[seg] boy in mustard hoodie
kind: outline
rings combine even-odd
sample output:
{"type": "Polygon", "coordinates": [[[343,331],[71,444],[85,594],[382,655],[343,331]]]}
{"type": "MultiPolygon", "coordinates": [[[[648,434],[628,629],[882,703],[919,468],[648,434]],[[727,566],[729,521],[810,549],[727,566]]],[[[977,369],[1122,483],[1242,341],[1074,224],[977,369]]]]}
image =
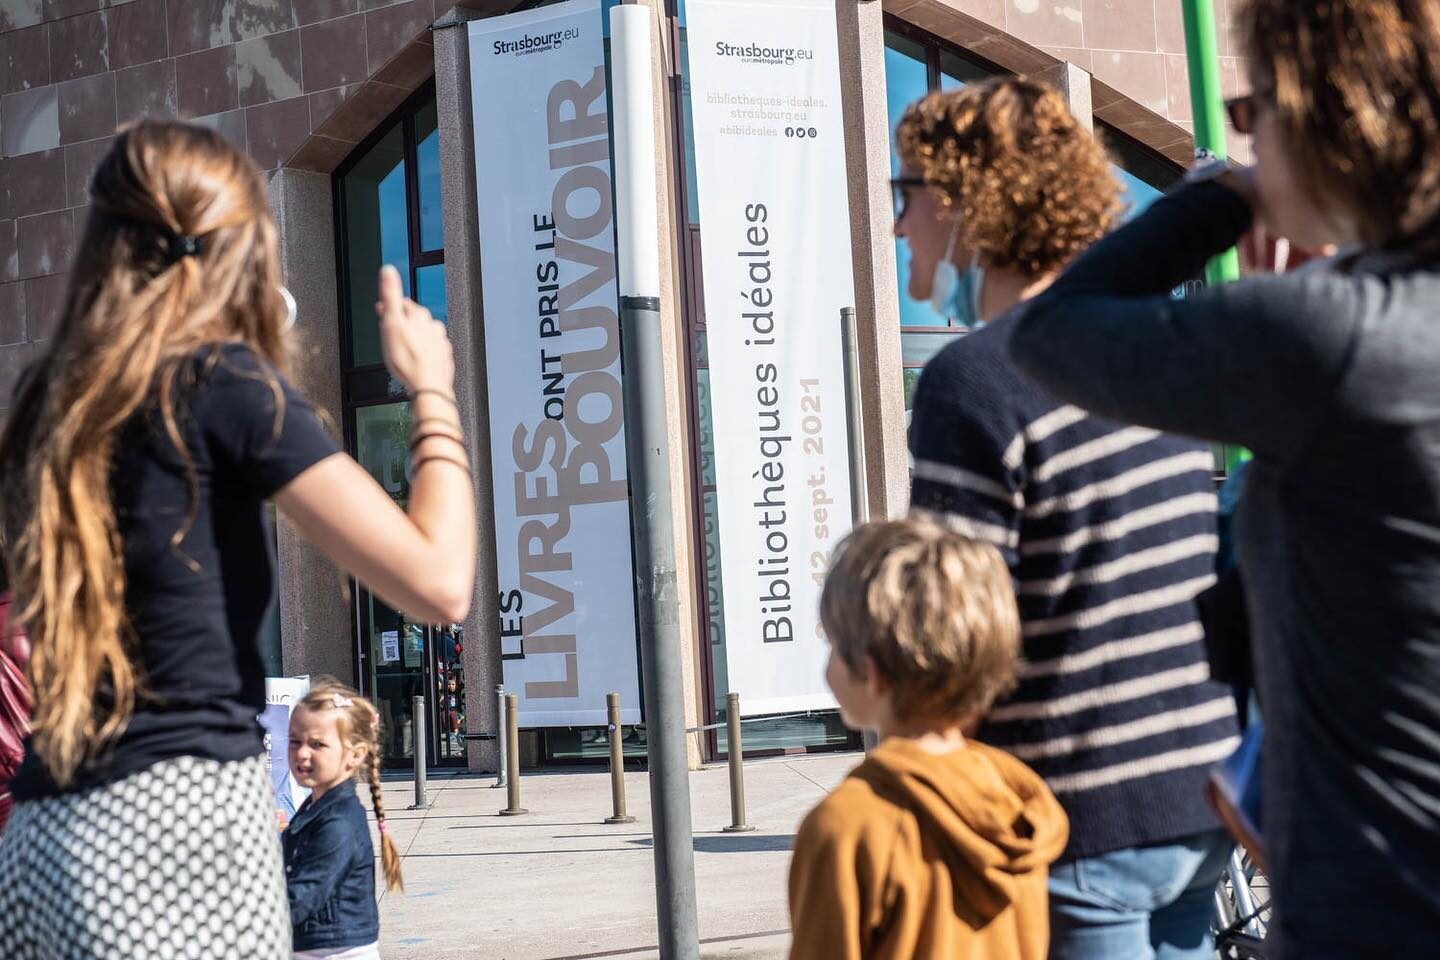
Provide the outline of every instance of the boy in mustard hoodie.
{"type": "Polygon", "coordinates": [[[1065,847],[1069,827],[1061,807],[1036,773],[1010,755],[967,739],[962,731],[1014,682],[1020,626],[1008,570],[996,549],[926,521],[875,522],[858,528],[838,548],[821,599],[821,620],[832,647],[826,675],[847,726],[878,730],[883,742],[805,820],[797,837],[789,881],[793,960],[908,960],[912,958],[1044,960],[1048,947],[1047,868],[1065,847]]]}

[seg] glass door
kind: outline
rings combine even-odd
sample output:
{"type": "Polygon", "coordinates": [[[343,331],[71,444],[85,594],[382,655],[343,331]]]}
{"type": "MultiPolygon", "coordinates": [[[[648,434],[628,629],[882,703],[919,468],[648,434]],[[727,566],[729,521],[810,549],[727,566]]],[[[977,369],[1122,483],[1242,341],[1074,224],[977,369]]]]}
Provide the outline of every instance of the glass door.
{"type": "MultiPolygon", "coordinates": [[[[372,699],[381,715],[382,760],[386,763],[414,763],[414,737],[413,696],[428,693],[425,680],[426,650],[424,625],[411,623],[363,587],[356,586],[361,691],[372,699]]],[[[408,503],[409,483],[406,473],[410,414],[409,403],[397,402],[355,408],[353,426],[358,460],[403,510],[408,503]]]]}
{"type": "MultiPolygon", "coordinates": [[[[407,474],[410,416],[402,385],[390,377],[383,363],[378,324],[374,310],[376,273],[381,264],[393,264],[400,272],[405,290],[443,322],[446,318],[438,117],[433,82],[424,85],[366,139],[335,173],[337,248],[340,269],[341,365],[347,447],[403,510],[410,494],[407,474]]],[[[463,726],[463,696],[450,705],[450,688],[464,689],[459,653],[464,643],[454,631],[411,622],[356,584],[353,613],[357,684],[381,712],[383,760],[389,765],[413,766],[415,750],[414,695],[425,695],[429,762],[442,763],[463,757],[463,743],[455,735],[463,726]]]]}
{"type": "MultiPolygon", "coordinates": [[[[465,678],[462,663],[464,636],[459,625],[434,626],[412,621],[357,584],[357,640],[362,691],[374,701],[382,719],[382,761],[388,765],[414,765],[416,727],[413,697],[425,695],[427,754],[431,764],[464,763],[465,678]]],[[[403,510],[408,505],[409,481],[407,470],[410,409],[409,402],[391,402],[355,408],[352,420],[358,460],[403,510]]]]}
{"type": "Polygon", "coordinates": [[[430,755],[437,764],[463,763],[465,759],[465,747],[463,736],[465,729],[466,686],[462,660],[464,642],[463,631],[458,625],[433,627],[429,632],[430,656],[430,685],[433,692],[428,701],[434,705],[429,711],[433,715],[428,728],[433,731],[430,755]]]}
{"type": "Polygon", "coordinates": [[[362,684],[380,712],[382,725],[381,738],[382,761],[388,764],[413,764],[415,725],[413,713],[413,697],[428,693],[426,678],[426,630],[423,625],[412,623],[362,587],[360,591],[364,618],[361,624],[362,639],[367,653],[362,684]]]}

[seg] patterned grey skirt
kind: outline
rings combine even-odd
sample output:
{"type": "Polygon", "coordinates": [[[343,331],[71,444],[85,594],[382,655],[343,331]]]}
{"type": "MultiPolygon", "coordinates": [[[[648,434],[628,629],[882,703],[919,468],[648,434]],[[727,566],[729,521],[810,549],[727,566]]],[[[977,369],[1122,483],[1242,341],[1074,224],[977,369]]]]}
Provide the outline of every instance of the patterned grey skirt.
{"type": "Polygon", "coordinates": [[[0,958],[7,960],[96,960],[100,958],[290,960],[291,936],[282,860],[266,759],[259,757],[227,763],[188,757],[165,761],[119,781],[89,790],[17,804],[0,845],[0,958]]]}

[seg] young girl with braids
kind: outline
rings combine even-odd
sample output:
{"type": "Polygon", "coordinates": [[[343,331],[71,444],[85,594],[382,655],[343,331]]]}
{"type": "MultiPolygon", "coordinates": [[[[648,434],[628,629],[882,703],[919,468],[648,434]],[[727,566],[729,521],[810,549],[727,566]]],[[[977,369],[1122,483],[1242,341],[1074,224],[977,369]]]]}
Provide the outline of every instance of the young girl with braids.
{"type": "Polygon", "coordinates": [[[370,702],[336,681],[325,679],[313,686],[294,711],[290,721],[289,764],[296,781],[312,792],[285,830],[283,844],[295,957],[299,960],[376,960],[379,923],[374,890],[374,854],[365,812],[356,794],[355,781],[362,774],[368,782],[379,830],[387,889],[404,890],[399,857],[387,827],[381,792],[378,712],[370,702]]]}

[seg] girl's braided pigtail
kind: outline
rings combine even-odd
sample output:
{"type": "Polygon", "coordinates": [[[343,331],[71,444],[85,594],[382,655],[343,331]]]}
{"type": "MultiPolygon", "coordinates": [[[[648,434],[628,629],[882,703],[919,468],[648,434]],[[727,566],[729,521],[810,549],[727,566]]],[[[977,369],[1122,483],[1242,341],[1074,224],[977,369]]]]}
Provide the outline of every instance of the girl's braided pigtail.
{"type": "Polygon", "coordinates": [[[400,857],[395,844],[389,834],[381,791],[379,743],[371,743],[368,759],[368,781],[371,789],[372,803],[377,820],[380,836],[383,869],[388,890],[403,892],[404,888],[400,857]]]}

